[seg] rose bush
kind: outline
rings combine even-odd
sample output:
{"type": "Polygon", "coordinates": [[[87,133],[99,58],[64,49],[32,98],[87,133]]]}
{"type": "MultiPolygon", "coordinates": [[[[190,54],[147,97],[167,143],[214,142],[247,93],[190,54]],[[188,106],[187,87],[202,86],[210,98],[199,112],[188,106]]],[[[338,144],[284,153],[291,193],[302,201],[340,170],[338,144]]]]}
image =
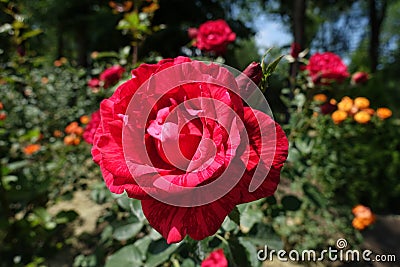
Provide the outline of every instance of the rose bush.
{"type": "Polygon", "coordinates": [[[347,70],[347,67],[338,55],[330,52],[325,52],[323,53],[317,53],[311,56],[308,65],[305,67],[312,79],[313,83],[320,85],[324,85],[329,84],[333,82],[341,82],[350,76],[347,70]]]}
{"type": "Polygon", "coordinates": [[[228,44],[232,42],[236,39],[236,35],[225,21],[221,19],[213,21],[208,21],[200,25],[197,32],[192,28],[190,28],[189,35],[196,38],[194,45],[201,50],[212,52],[217,54],[221,54],[225,53],[228,44]]]}
{"type": "Polygon", "coordinates": [[[125,191],[129,197],[141,200],[143,212],[151,225],[166,238],[168,243],[179,242],[187,235],[197,240],[213,235],[219,228],[227,215],[239,204],[252,201],[272,195],[275,191],[280,177],[280,171],[287,156],[288,144],[284,131],[267,114],[249,107],[244,107],[236,80],[230,72],[214,64],[208,65],[183,57],[161,60],[158,64],[143,64],[132,72],[132,78],[117,88],[111,97],[102,101],[100,108],[101,120],[94,137],[92,152],[94,161],[100,165],[104,180],[111,192],[119,194],[125,191]],[[167,72],[166,79],[157,80],[159,76],[167,72]],[[170,81],[177,78],[182,83],[178,84],[170,81]],[[201,80],[191,79],[196,74],[201,80]],[[254,181],[257,185],[254,189],[254,181]]]}

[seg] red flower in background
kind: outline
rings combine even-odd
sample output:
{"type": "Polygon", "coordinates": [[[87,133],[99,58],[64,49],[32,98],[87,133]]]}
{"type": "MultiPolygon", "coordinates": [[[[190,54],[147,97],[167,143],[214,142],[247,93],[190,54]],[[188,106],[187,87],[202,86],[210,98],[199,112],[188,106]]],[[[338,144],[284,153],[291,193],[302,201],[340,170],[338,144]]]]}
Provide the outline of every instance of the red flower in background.
{"type": "MultiPolygon", "coordinates": [[[[214,52],[217,54],[221,54],[225,53],[228,44],[232,42],[236,39],[236,35],[225,21],[221,19],[213,21],[208,21],[200,25],[197,32],[196,36],[196,40],[194,44],[197,47],[201,50],[212,52],[214,52]]],[[[192,30],[188,34],[194,36],[195,32],[192,30]]]]}
{"type": "Polygon", "coordinates": [[[93,141],[94,135],[98,126],[99,126],[101,118],[100,115],[100,110],[97,110],[91,114],[91,117],[89,122],[86,126],[83,133],[83,138],[87,143],[92,144],[93,144],[93,141]]]}
{"type": "Polygon", "coordinates": [[[290,55],[294,58],[298,58],[300,51],[301,53],[301,48],[300,44],[299,44],[295,42],[291,44],[290,55]]]}
{"type": "Polygon", "coordinates": [[[329,52],[323,53],[317,53],[312,56],[311,57],[308,64],[305,69],[309,71],[310,76],[315,84],[324,85],[328,85],[334,82],[341,82],[346,79],[350,75],[347,71],[347,66],[343,62],[339,56],[333,53],[329,52]]]}
{"type": "Polygon", "coordinates": [[[100,86],[100,80],[96,78],[93,78],[88,81],[88,85],[92,90],[94,89],[98,89],[100,86]]]}
{"type": "Polygon", "coordinates": [[[222,249],[218,249],[218,250],[213,251],[206,259],[202,261],[201,266],[202,267],[228,267],[228,262],[226,258],[222,249]]]}
{"type": "Polygon", "coordinates": [[[116,84],[121,79],[124,72],[125,72],[125,68],[119,65],[115,65],[105,70],[101,73],[99,77],[102,82],[103,80],[103,87],[106,89],[116,84]]]}
{"type": "Polygon", "coordinates": [[[351,79],[351,83],[354,84],[359,85],[357,84],[362,84],[366,83],[369,79],[369,74],[365,72],[356,72],[352,75],[351,79]]]}
{"type": "Polygon", "coordinates": [[[286,159],[288,151],[288,142],[282,129],[266,114],[248,107],[244,107],[242,101],[238,95],[227,89],[239,90],[236,79],[229,71],[216,64],[209,65],[183,57],[172,59],[165,59],[156,64],[142,64],[132,72],[132,78],[118,87],[111,97],[102,101],[100,108],[100,124],[95,133],[92,151],[94,161],[99,164],[106,184],[111,192],[119,194],[125,192],[131,197],[141,200],[143,212],[151,225],[166,238],[168,243],[178,242],[188,235],[197,241],[212,235],[218,230],[225,218],[238,204],[249,202],[272,195],[275,191],[280,179],[280,171],[286,159]],[[177,77],[195,81],[177,85],[170,82],[177,77]],[[166,201],[189,201],[191,205],[172,204],[166,201]],[[254,179],[261,182],[252,192],[249,191],[254,179]],[[187,76],[199,75],[204,83],[187,76]],[[204,198],[212,198],[222,192],[221,196],[203,203],[204,198]],[[218,85],[219,81],[229,83],[229,87],[218,85]],[[198,192],[206,186],[208,194],[198,192]],[[198,198],[202,204],[191,204],[198,198]],[[166,73],[165,80],[156,80],[166,73]],[[162,86],[167,86],[168,91],[162,92],[162,86]]]}

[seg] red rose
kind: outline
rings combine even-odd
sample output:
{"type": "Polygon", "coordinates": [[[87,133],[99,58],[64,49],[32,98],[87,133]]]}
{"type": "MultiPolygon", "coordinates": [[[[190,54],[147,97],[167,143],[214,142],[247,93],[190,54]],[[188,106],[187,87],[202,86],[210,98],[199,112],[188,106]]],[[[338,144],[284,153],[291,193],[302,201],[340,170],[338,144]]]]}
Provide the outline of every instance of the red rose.
{"type": "Polygon", "coordinates": [[[339,56],[333,53],[329,52],[323,53],[317,53],[312,56],[311,57],[308,64],[306,68],[309,72],[314,83],[322,85],[326,85],[331,83],[335,81],[337,82],[341,82],[348,77],[349,77],[349,73],[347,71],[347,66],[343,62],[339,56]]]}
{"type": "Polygon", "coordinates": [[[104,82],[103,87],[106,88],[107,88],[114,85],[121,79],[124,72],[125,72],[125,68],[121,67],[123,66],[115,65],[103,71],[100,75],[100,80],[104,82]]]}
{"type": "Polygon", "coordinates": [[[167,239],[168,243],[179,242],[187,235],[197,240],[213,235],[219,228],[227,215],[239,204],[252,201],[272,195],[275,191],[280,177],[280,172],[288,152],[288,144],[284,131],[269,116],[262,112],[243,105],[237,82],[231,72],[217,64],[208,64],[183,57],[172,59],[165,59],[156,64],[142,64],[132,72],[132,78],[119,86],[111,97],[102,101],[100,108],[101,122],[95,133],[92,151],[94,161],[99,164],[105,181],[111,192],[119,194],[125,191],[129,197],[140,199],[143,211],[150,224],[167,239]]]}
{"type": "Polygon", "coordinates": [[[202,261],[201,266],[202,267],[228,267],[228,262],[226,258],[222,249],[218,249],[218,250],[213,251],[206,259],[202,261]]]}
{"type": "Polygon", "coordinates": [[[221,19],[213,21],[208,21],[204,23],[199,27],[196,38],[195,46],[202,50],[207,51],[215,52],[217,54],[221,54],[225,53],[227,45],[232,42],[236,39],[236,35],[225,21],[221,19]]]}
{"type": "Polygon", "coordinates": [[[366,83],[369,79],[369,74],[365,72],[357,72],[353,74],[351,78],[351,83],[354,84],[362,84],[366,83]]]}
{"type": "Polygon", "coordinates": [[[87,143],[92,144],[93,144],[93,140],[96,130],[100,123],[101,118],[100,115],[100,110],[97,110],[91,114],[91,117],[89,122],[84,129],[83,138],[87,143]]]}

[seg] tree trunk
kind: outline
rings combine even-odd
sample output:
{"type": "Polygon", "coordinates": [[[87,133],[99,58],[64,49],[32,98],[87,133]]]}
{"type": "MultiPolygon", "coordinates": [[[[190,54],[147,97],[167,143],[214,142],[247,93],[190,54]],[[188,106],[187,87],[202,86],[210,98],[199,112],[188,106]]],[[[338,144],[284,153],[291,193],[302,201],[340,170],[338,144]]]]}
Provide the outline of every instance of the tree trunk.
{"type": "Polygon", "coordinates": [[[369,11],[370,33],[370,44],[369,48],[370,68],[371,73],[376,72],[379,62],[380,52],[380,36],[382,23],[384,18],[386,14],[387,6],[387,0],[378,1],[376,0],[369,0],[369,11]]]}
{"type": "Polygon", "coordinates": [[[306,43],[305,36],[305,20],[306,4],[306,0],[297,0],[293,1],[293,30],[294,42],[298,43],[302,48],[304,48],[306,43]]]}

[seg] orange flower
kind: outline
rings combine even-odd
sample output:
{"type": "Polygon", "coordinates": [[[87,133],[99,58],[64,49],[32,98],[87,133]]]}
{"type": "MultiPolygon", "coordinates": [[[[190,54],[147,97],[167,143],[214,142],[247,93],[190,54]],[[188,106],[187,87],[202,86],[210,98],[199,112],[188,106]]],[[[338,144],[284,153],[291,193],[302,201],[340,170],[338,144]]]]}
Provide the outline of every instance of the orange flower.
{"type": "Polygon", "coordinates": [[[338,110],[342,110],[343,111],[348,112],[352,109],[353,105],[353,101],[350,97],[344,96],[346,97],[343,97],[341,101],[337,104],[338,110]]]}
{"type": "Polygon", "coordinates": [[[357,112],[354,116],[354,120],[359,123],[361,124],[365,124],[369,122],[371,120],[371,116],[368,112],[364,111],[361,111],[357,112]]]}
{"type": "Polygon", "coordinates": [[[53,132],[53,136],[59,138],[57,137],[61,137],[63,135],[62,131],[58,130],[56,130],[53,132]]]}
{"type": "Polygon", "coordinates": [[[54,66],[57,67],[58,67],[62,66],[62,62],[59,60],[55,60],[54,62],[54,66]]]}
{"type": "Polygon", "coordinates": [[[80,121],[82,124],[86,124],[90,122],[90,117],[86,115],[84,115],[80,117],[80,121]]]}
{"type": "Polygon", "coordinates": [[[81,140],[80,139],[76,134],[72,134],[65,136],[63,141],[64,141],[65,146],[66,145],[79,145],[81,140]]]}
{"type": "Polygon", "coordinates": [[[363,230],[364,229],[375,222],[376,218],[375,216],[369,208],[362,205],[357,205],[352,209],[352,213],[356,216],[355,217],[352,222],[353,227],[359,230],[363,230]]]}
{"type": "Polygon", "coordinates": [[[123,4],[120,4],[113,1],[109,1],[109,6],[116,12],[121,13],[129,11],[132,7],[133,6],[133,2],[131,1],[124,1],[123,4]]]}
{"type": "Polygon", "coordinates": [[[91,53],[91,58],[94,59],[96,59],[98,57],[99,53],[100,52],[94,51],[91,53]]]}
{"type": "Polygon", "coordinates": [[[80,138],[76,137],[75,137],[73,141],[74,146],[75,145],[79,145],[81,140],[80,138]]]}
{"type": "Polygon", "coordinates": [[[333,112],[331,116],[331,117],[335,124],[338,124],[345,120],[347,118],[347,114],[346,112],[341,110],[336,110],[338,111],[333,112]]]}
{"type": "Polygon", "coordinates": [[[392,111],[390,109],[386,108],[378,108],[376,111],[377,116],[381,119],[386,119],[392,116],[392,111]]]}
{"type": "Polygon", "coordinates": [[[23,151],[25,155],[31,155],[36,152],[40,150],[41,146],[38,144],[31,144],[24,147],[23,151]]]}
{"type": "Polygon", "coordinates": [[[82,127],[78,126],[74,131],[74,134],[78,135],[76,136],[81,136],[83,134],[84,130],[82,127]]]}
{"type": "Polygon", "coordinates": [[[41,79],[41,83],[45,85],[46,84],[50,81],[49,80],[47,77],[42,77],[41,79]]]}
{"type": "Polygon", "coordinates": [[[354,104],[357,108],[361,109],[365,109],[369,107],[370,103],[370,102],[367,98],[363,97],[358,97],[354,99],[354,104]]]}
{"type": "Polygon", "coordinates": [[[0,121],[2,121],[6,119],[7,117],[6,113],[5,112],[1,112],[0,115],[0,121]]]}
{"type": "Polygon", "coordinates": [[[3,110],[4,108],[4,104],[3,106],[2,102],[0,102],[0,110],[3,110]]]}
{"type": "Polygon", "coordinates": [[[375,112],[374,109],[370,108],[367,108],[362,110],[368,113],[368,114],[372,116],[372,114],[373,116],[375,112]]]}
{"type": "Polygon", "coordinates": [[[332,98],[333,99],[330,99],[329,103],[333,105],[336,105],[337,103],[337,101],[336,100],[332,98]]]}
{"type": "Polygon", "coordinates": [[[80,126],[78,124],[77,122],[71,122],[71,123],[67,125],[64,131],[68,134],[69,134],[73,133],[76,128],[80,126]]]}
{"type": "Polygon", "coordinates": [[[154,2],[148,6],[144,7],[142,10],[142,12],[147,13],[154,13],[158,8],[159,10],[159,5],[156,3],[154,2]]]}
{"type": "Polygon", "coordinates": [[[322,102],[323,103],[327,101],[327,96],[324,94],[316,94],[315,96],[314,94],[313,100],[318,102],[322,102]]]}
{"type": "Polygon", "coordinates": [[[361,230],[365,229],[366,226],[364,224],[361,218],[360,218],[355,217],[355,219],[354,217],[352,221],[352,225],[355,229],[359,230],[361,230]]]}

